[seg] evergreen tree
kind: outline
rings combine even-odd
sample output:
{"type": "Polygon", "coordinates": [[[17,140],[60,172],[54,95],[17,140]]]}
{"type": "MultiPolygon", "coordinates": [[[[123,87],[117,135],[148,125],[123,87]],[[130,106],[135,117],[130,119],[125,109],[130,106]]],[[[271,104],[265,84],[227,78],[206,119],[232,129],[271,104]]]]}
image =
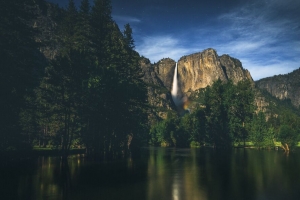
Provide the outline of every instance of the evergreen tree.
{"type": "Polygon", "coordinates": [[[254,115],[254,117],[252,121],[249,125],[250,125],[250,135],[249,139],[253,142],[256,147],[261,148],[269,148],[274,147],[274,137],[275,137],[273,128],[269,128],[267,125],[265,114],[263,112],[259,112],[259,113],[254,115]]]}
{"type": "Polygon", "coordinates": [[[124,37],[125,45],[128,49],[132,51],[132,49],[133,51],[135,47],[134,42],[132,35],[132,27],[131,29],[130,24],[126,24],[124,27],[124,31],[123,33],[124,37]]]}
{"type": "Polygon", "coordinates": [[[292,150],[297,144],[297,135],[295,131],[288,125],[284,124],[280,126],[278,138],[281,143],[283,149],[287,152],[289,152],[291,148],[292,150]]]}
{"type": "Polygon", "coordinates": [[[226,146],[228,147],[232,145],[232,141],[228,130],[228,116],[226,111],[224,95],[225,91],[225,87],[220,79],[216,80],[211,87],[207,87],[205,93],[205,112],[207,124],[207,131],[208,131],[210,135],[209,137],[211,141],[210,141],[213,145],[218,147],[222,146],[226,146]]]}
{"type": "Polygon", "coordinates": [[[230,81],[226,84],[226,90],[227,90],[225,99],[226,103],[226,109],[228,114],[229,124],[229,129],[231,137],[237,142],[243,142],[245,147],[245,142],[248,136],[248,133],[246,128],[247,124],[251,121],[253,114],[255,110],[254,101],[254,95],[253,88],[250,81],[246,80],[238,82],[236,86],[230,81]]]}
{"type": "Polygon", "coordinates": [[[33,29],[26,25],[31,16],[26,10],[26,4],[32,3],[31,1],[15,0],[8,1],[0,1],[0,57],[1,61],[0,70],[0,89],[1,93],[0,108],[1,115],[0,126],[0,150],[6,150],[8,147],[15,148],[21,147],[23,141],[21,133],[22,131],[20,125],[20,113],[22,109],[26,107],[25,102],[25,98],[32,89],[36,80],[33,76],[36,69],[36,55],[38,55],[36,44],[33,37],[33,29]]]}
{"type": "Polygon", "coordinates": [[[65,54],[70,53],[68,52],[72,49],[76,49],[77,45],[78,45],[76,40],[77,38],[75,37],[76,31],[76,25],[78,17],[78,13],[74,2],[73,0],[69,0],[69,3],[66,12],[59,29],[60,35],[59,39],[61,40],[62,48],[60,49],[60,53],[65,54]]]}
{"type": "Polygon", "coordinates": [[[96,63],[98,66],[102,66],[109,63],[110,62],[106,59],[111,57],[111,55],[109,55],[109,35],[111,30],[112,24],[111,10],[112,10],[110,2],[110,0],[95,0],[92,8],[91,15],[91,43],[94,55],[95,55],[96,63]]]}
{"type": "Polygon", "coordinates": [[[52,132],[51,136],[58,139],[57,143],[61,146],[62,152],[66,157],[67,155],[75,135],[79,136],[82,124],[81,119],[80,111],[82,111],[83,104],[82,100],[83,100],[85,85],[85,81],[87,78],[87,72],[84,60],[85,55],[75,50],[71,50],[68,56],[60,56],[56,58],[46,70],[46,75],[41,83],[40,89],[37,91],[40,98],[40,106],[42,114],[41,119],[41,126],[44,126],[48,132],[52,132]]]}
{"type": "Polygon", "coordinates": [[[78,18],[76,25],[76,30],[75,35],[78,48],[81,51],[90,51],[91,28],[90,21],[90,7],[89,0],[82,0],[81,3],[78,18]]]}

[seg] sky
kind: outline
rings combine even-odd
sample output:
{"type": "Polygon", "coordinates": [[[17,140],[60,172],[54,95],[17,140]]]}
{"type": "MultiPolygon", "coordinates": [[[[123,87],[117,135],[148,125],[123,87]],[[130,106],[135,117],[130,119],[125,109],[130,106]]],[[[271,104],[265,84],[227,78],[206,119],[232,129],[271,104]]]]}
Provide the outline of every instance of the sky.
{"type": "MultiPolygon", "coordinates": [[[[258,80],[262,78],[280,74],[286,74],[300,67],[300,0],[111,0],[112,4],[112,16],[122,31],[125,24],[129,23],[133,29],[133,35],[135,42],[136,50],[142,55],[150,59],[152,63],[156,62],[163,58],[171,58],[177,61],[183,56],[202,51],[208,48],[214,48],[217,52],[219,56],[227,54],[240,60],[244,68],[249,70],[254,80],[258,80]]],[[[58,3],[62,6],[66,5],[69,0],[47,0],[51,2],[58,3]]],[[[73,0],[79,4],[80,0],[73,0]]]]}

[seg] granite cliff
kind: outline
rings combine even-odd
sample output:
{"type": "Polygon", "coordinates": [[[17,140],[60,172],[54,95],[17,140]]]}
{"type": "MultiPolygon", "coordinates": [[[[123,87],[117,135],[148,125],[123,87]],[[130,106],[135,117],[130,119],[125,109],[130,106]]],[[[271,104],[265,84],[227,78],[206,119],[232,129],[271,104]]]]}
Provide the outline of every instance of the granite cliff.
{"type": "MultiPolygon", "coordinates": [[[[219,56],[215,50],[211,48],[204,50],[204,51],[181,57],[178,61],[178,70],[179,88],[181,95],[189,97],[193,92],[211,85],[215,80],[219,79],[225,82],[231,79],[235,84],[239,81],[247,79],[254,83],[248,70],[244,69],[241,62],[237,59],[233,58],[228,55],[219,56]]],[[[167,58],[162,59],[156,63],[152,64],[149,59],[141,57],[140,66],[144,74],[143,79],[147,84],[148,90],[148,101],[154,117],[160,117],[165,118],[168,111],[176,109],[171,96],[170,92],[172,88],[173,77],[176,63],[173,59],[167,58]]],[[[53,4],[42,1],[28,8],[34,16],[32,20],[28,22],[36,31],[35,39],[40,45],[39,49],[40,51],[48,61],[55,58],[60,47],[58,40],[57,30],[59,18],[64,15],[64,11],[53,4]]],[[[256,102],[259,107],[268,105],[260,99],[264,98],[259,97],[256,102]]],[[[282,95],[278,90],[278,96],[282,95]]]]}
{"type": "MultiPolygon", "coordinates": [[[[217,52],[213,49],[210,48],[198,53],[193,54],[181,57],[178,62],[178,77],[180,84],[180,90],[185,94],[189,95],[189,93],[208,86],[212,84],[215,80],[219,79],[225,82],[231,79],[235,83],[236,83],[242,80],[248,79],[253,82],[252,78],[248,70],[244,69],[240,61],[227,55],[218,56],[217,52]]],[[[164,58],[157,63],[150,66],[149,67],[153,68],[153,73],[155,73],[157,78],[160,80],[162,85],[170,91],[172,86],[172,81],[176,62],[169,58],[164,58]]]]}
{"type": "MultiPolygon", "coordinates": [[[[166,81],[165,82],[165,83],[169,83],[167,78],[165,78],[172,74],[170,74],[166,73],[165,77],[163,71],[158,72],[158,68],[159,69],[157,64],[151,64],[149,59],[142,57],[140,61],[140,66],[143,72],[143,81],[146,82],[147,86],[148,96],[148,102],[150,106],[150,119],[154,120],[158,118],[165,118],[168,111],[169,110],[173,110],[175,109],[170,92],[170,88],[166,86],[162,80],[166,81]]],[[[167,59],[166,62],[175,62],[170,59],[167,59]]],[[[169,66],[174,66],[170,64],[169,64],[169,66]]],[[[174,68],[173,71],[174,73],[174,68]]]]}
{"type": "MultiPolygon", "coordinates": [[[[243,68],[240,61],[227,55],[218,56],[217,52],[213,49],[209,48],[201,52],[181,57],[178,62],[178,72],[179,88],[181,95],[189,97],[194,92],[202,88],[212,85],[213,82],[219,79],[224,82],[231,80],[235,83],[247,79],[254,83],[249,71],[243,68]]],[[[169,58],[161,59],[157,64],[151,64],[148,59],[143,58],[141,61],[141,67],[144,73],[144,80],[148,85],[148,89],[149,103],[154,107],[160,107],[160,110],[167,110],[174,109],[174,105],[170,93],[172,86],[173,78],[176,62],[169,58]]],[[[160,115],[162,118],[164,114],[161,111],[160,115]]]]}
{"type": "Polygon", "coordinates": [[[288,74],[284,75],[277,75],[275,76],[262,79],[255,82],[257,87],[270,93],[271,95],[276,97],[281,100],[290,99],[292,104],[298,108],[300,104],[300,68],[288,74]]]}

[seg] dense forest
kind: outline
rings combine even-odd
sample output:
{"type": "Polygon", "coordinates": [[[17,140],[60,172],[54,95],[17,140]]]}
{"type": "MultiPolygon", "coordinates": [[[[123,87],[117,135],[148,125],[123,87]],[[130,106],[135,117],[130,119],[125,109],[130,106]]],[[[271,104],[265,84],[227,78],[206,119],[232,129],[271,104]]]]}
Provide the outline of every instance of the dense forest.
{"type": "Polygon", "coordinates": [[[168,118],[151,127],[150,134],[150,144],[159,146],[192,147],[208,146],[219,148],[244,147],[253,147],[271,149],[271,148],[280,147],[285,151],[289,151],[297,146],[299,139],[300,125],[299,110],[294,107],[289,100],[281,101],[265,93],[267,91],[260,91],[247,80],[238,82],[235,86],[231,81],[223,84],[221,80],[216,80],[212,85],[200,90],[191,97],[194,107],[189,115],[187,114],[182,117],[169,113],[168,118]],[[270,103],[266,111],[259,111],[255,105],[255,97],[258,92],[264,93],[270,103]]]}
{"type": "Polygon", "coordinates": [[[143,75],[139,65],[140,55],[136,52],[131,27],[127,23],[122,32],[111,16],[112,8],[109,0],[95,0],[92,6],[88,0],[82,0],[79,9],[75,6],[74,1],[70,0],[67,9],[57,8],[59,15],[54,39],[59,46],[55,59],[45,62],[46,59],[39,50],[42,44],[34,39],[37,30],[27,24],[33,16],[29,8],[38,2],[45,1],[23,0],[0,1],[0,52],[1,60],[0,83],[1,90],[0,107],[1,112],[0,129],[0,151],[29,150],[34,146],[44,147],[49,146],[61,150],[62,155],[67,156],[71,148],[78,147],[85,147],[87,154],[99,159],[107,157],[120,157],[141,146],[151,145],[184,147],[195,146],[204,146],[225,147],[254,145],[260,148],[271,148],[278,142],[282,142],[282,148],[287,151],[296,146],[299,139],[300,125],[299,115],[284,106],[278,107],[280,103],[274,104],[269,113],[258,112],[254,105],[255,89],[249,81],[243,81],[235,85],[231,82],[223,83],[219,80],[212,85],[198,92],[192,99],[194,107],[191,112],[183,116],[179,116],[175,113],[170,111],[167,119],[162,119],[150,127],[148,120],[147,90],[145,82],[140,79],[143,75]]]}
{"type": "Polygon", "coordinates": [[[144,82],[140,79],[141,72],[138,66],[139,55],[135,50],[131,26],[127,24],[122,32],[111,17],[111,5],[109,0],[95,0],[93,6],[89,5],[89,0],[83,0],[78,10],[72,0],[70,0],[67,8],[61,12],[56,31],[56,40],[60,47],[55,59],[51,60],[46,66],[39,66],[39,43],[34,40],[34,29],[27,25],[28,20],[31,16],[28,8],[36,1],[11,0],[13,1],[1,1],[1,41],[0,45],[1,65],[1,105],[0,146],[1,150],[30,148],[34,145],[45,146],[49,144],[62,150],[63,155],[67,155],[71,145],[85,145],[88,154],[98,157],[108,156],[115,157],[125,153],[129,146],[134,147],[143,142],[146,129],[146,92],[144,82]]]}

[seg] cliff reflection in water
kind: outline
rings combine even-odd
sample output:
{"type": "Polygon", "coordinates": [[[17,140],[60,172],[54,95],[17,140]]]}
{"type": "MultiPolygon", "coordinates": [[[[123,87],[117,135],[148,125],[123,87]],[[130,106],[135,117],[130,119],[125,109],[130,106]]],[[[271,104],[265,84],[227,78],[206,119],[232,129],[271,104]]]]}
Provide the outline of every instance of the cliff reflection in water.
{"type": "Polygon", "coordinates": [[[198,177],[200,177],[200,172],[197,166],[195,152],[188,149],[184,149],[180,150],[163,148],[159,148],[157,149],[151,149],[150,154],[148,168],[148,199],[172,199],[176,200],[183,199],[206,199],[206,195],[204,191],[199,187],[198,177]]]}
{"type": "Polygon", "coordinates": [[[269,151],[247,150],[237,149],[230,151],[207,149],[159,149],[151,149],[148,167],[148,199],[212,199],[297,199],[300,194],[300,171],[299,173],[300,157],[299,152],[289,156],[280,151],[269,151]]]}
{"type": "Polygon", "coordinates": [[[200,199],[204,200],[227,199],[298,199],[300,194],[300,151],[287,155],[280,151],[266,151],[235,149],[231,151],[208,149],[186,149],[164,148],[146,148],[142,150],[142,156],[138,158],[127,159],[120,161],[98,162],[88,161],[85,157],[78,155],[70,157],[64,165],[59,157],[40,157],[36,160],[28,161],[19,165],[0,169],[0,185],[1,199],[53,199],[57,200],[64,199],[103,199],[107,200],[114,199],[141,199],[156,200],[160,199],[169,200],[189,200],[200,199]]]}

